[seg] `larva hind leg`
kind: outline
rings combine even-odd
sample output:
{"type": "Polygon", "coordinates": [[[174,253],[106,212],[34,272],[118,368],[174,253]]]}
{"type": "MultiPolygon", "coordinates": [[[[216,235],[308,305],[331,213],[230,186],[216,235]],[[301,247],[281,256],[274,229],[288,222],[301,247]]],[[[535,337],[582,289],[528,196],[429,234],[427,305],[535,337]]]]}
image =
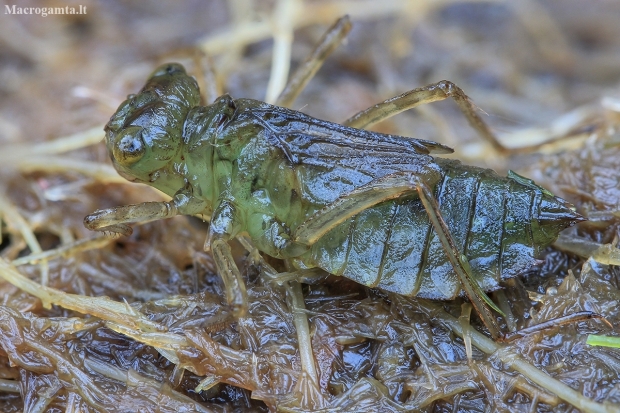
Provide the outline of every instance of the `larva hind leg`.
{"type": "Polygon", "coordinates": [[[419,105],[452,98],[465,116],[472,127],[500,153],[506,153],[507,149],[499,142],[488,126],[479,115],[471,101],[461,88],[449,81],[445,80],[409,91],[400,95],[386,100],[356,114],[342,123],[347,126],[363,129],[367,128],[390,117],[419,105]]]}
{"type": "Polygon", "coordinates": [[[493,338],[498,339],[502,335],[498,324],[489,307],[490,307],[501,314],[501,310],[491,301],[472,276],[472,270],[466,257],[459,250],[441,214],[438,203],[435,199],[431,190],[423,181],[416,177],[414,177],[416,189],[447,257],[456,273],[465,292],[493,338]]]}
{"type": "Polygon", "coordinates": [[[318,211],[303,222],[291,236],[291,249],[298,249],[302,245],[309,247],[333,228],[362,211],[381,202],[407,195],[417,193],[421,200],[448,259],[459,278],[461,285],[493,337],[497,339],[500,335],[500,329],[488,306],[501,313],[497,307],[485,294],[472,276],[472,271],[466,257],[458,250],[449,229],[441,215],[439,207],[429,186],[419,177],[410,172],[398,172],[375,180],[349,193],[318,211]]]}
{"type": "Polygon", "coordinates": [[[371,207],[382,202],[410,194],[416,191],[415,187],[411,183],[412,172],[398,172],[374,180],[344,195],[307,218],[295,231],[291,236],[292,246],[300,244],[307,246],[311,246],[319,239],[329,231],[346,220],[371,207]]]}

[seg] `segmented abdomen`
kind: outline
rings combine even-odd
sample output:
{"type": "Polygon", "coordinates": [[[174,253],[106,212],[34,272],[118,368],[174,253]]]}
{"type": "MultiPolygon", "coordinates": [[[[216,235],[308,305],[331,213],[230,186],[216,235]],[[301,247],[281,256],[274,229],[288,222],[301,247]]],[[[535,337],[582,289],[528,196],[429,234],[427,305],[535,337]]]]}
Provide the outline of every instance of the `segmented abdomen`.
{"type": "MultiPolygon", "coordinates": [[[[366,210],[335,228],[318,241],[301,259],[306,265],[319,267],[331,273],[344,276],[362,284],[406,295],[437,299],[451,299],[460,293],[461,287],[419,198],[410,196],[380,204],[366,210]]],[[[486,291],[496,289],[500,280],[518,275],[535,263],[535,257],[548,243],[537,245],[532,232],[538,230],[535,216],[542,191],[507,177],[501,177],[491,170],[462,165],[457,161],[436,159],[444,174],[433,190],[442,214],[460,251],[467,256],[479,285],[486,291]]]]}

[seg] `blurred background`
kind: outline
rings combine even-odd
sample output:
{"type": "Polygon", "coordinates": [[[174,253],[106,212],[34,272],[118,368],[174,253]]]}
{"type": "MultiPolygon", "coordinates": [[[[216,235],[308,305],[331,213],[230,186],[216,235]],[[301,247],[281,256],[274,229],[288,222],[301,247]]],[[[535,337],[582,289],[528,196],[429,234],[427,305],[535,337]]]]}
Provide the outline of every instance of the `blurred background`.
{"type": "MultiPolygon", "coordinates": [[[[416,108],[374,126],[374,130],[441,142],[456,149],[453,156],[467,163],[495,168],[502,175],[511,167],[574,203],[594,224],[578,235],[600,243],[610,243],[618,234],[620,163],[618,125],[620,106],[620,2],[609,0],[411,0],[354,0],[346,1],[292,0],[76,1],[20,0],[14,3],[0,2],[0,212],[2,218],[0,255],[8,261],[90,236],[81,223],[84,216],[96,209],[163,198],[152,189],[124,183],[112,170],[103,143],[103,126],[127,94],[137,92],[154,68],[167,61],[179,61],[204,84],[204,68],[198,62],[206,54],[212,62],[214,77],[205,81],[219,93],[271,101],[282,80],[304,60],[330,25],[347,13],[354,28],[294,103],[293,108],[326,120],[341,122],[355,113],[392,96],[447,78],[465,90],[502,143],[514,151],[501,155],[474,133],[452,100],[416,108]],[[12,7],[85,7],[85,15],[7,15],[6,10],[12,7]]],[[[26,276],[67,292],[138,302],[161,299],[169,294],[213,293],[213,303],[218,303],[222,290],[208,255],[200,252],[206,227],[181,219],[146,226],[129,239],[120,239],[107,247],[43,267],[32,265],[19,267],[26,276]]],[[[389,342],[402,350],[398,364],[430,389],[421,365],[468,366],[461,340],[439,331],[431,321],[421,321],[440,355],[424,355],[415,338],[382,337],[373,341],[367,331],[357,343],[335,344],[336,326],[324,331],[337,367],[322,367],[323,391],[335,397],[347,393],[361,377],[372,376],[390,388],[376,397],[412,404],[421,396],[407,376],[391,383],[378,363],[389,342]]],[[[73,390],[54,361],[46,368],[10,364],[7,350],[19,335],[44,338],[44,329],[37,330],[13,311],[32,314],[40,320],[79,315],[59,307],[45,308],[40,301],[5,283],[0,291],[4,299],[2,317],[19,327],[1,334],[0,396],[4,411],[59,411],[74,403],[89,411],[98,411],[87,395],[73,390]],[[44,405],[37,405],[37,390],[55,388],[44,405]],[[46,375],[64,379],[63,385],[44,385],[46,375]],[[7,381],[19,382],[20,393],[7,381]]],[[[553,343],[518,350],[554,372],[583,394],[598,401],[620,402],[620,355],[610,352],[594,357],[574,335],[556,336],[553,343]]],[[[571,406],[554,399],[499,390],[476,374],[459,370],[435,388],[448,394],[414,406],[427,411],[507,411],[513,408],[547,411],[575,411],[571,406]],[[465,383],[457,390],[448,390],[449,383],[465,383]]],[[[123,369],[130,369],[161,381],[180,373],[151,347],[96,325],[87,336],[47,338],[77,364],[84,354],[123,369]]],[[[200,394],[194,390],[202,376],[188,373],[172,387],[216,411],[265,411],[284,401],[273,397],[284,389],[251,393],[227,382],[200,394]]],[[[524,283],[539,295],[556,288],[574,291],[562,282],[571,269],[578,278],[583,260],[575,255],[552,251],[537,274],[524,283]]],[[[360,326],[401,317],[392,300],[344,283],[344,290],[359,293],[360,301],[338,310],[345,320],[347,311],[372,301],[377,313],[358,311],[351,331],[366,331],[360,326]]],[[[263,311],[253,326],[231,324],[214,334],[214,340],[241,350],[251,348],[242,336],[265,328],[275,310],[263,311]]],[[[157,314],[169,304],[139,309],[171,328],[195,326],[218,311],[192,315],[192,322],[157,314]]],[[[614,312],[615,294],[590,299],[596,310],[614,312]]],[[[81,366],[113,395],[113,389],[92,366],[81,366]]],[[[600,275],[616,288],[620,275],[613,266],[600,275]]],[[[520,305],[519,325],[528,324],[531,300],[520,305]]],[[[281,360],[286,367],[297,366],[294,354],[281,360]]],[[[290,411],[305,411],[306,406],[289,402],[290,411]]],[[[311,319],[316,333],[322,325],[318,316],[311,319]]],[[[336,292],[316,290],[317,300],[336,292]]],[[[568,312],[580,310],[561,297],[568,312]]],[[[274,348],[264,354],[278,354],[286,349],[274,348]]],[[[351,411],[362,408],[351,401],[351,411]]],[[[399,409],[388,403],[385,411],[399,409]]],[[[583,296],[570,298],[582,304],[583,296]]]]}
{"type": "MultiPolygon", "coordinates": [[[[242,1],[124,2],[120,1],[78,2],[68,0],[60,6],[87,7],[85,15],[12,15],[0,14],[0,93],[1,139],[5,142],[46,140],[104,123],[121,100],[141,86],[145,77],[158,63],[175,59],[187,64],[190,70],[197,48],[212,56],[219,88],[235,97],[247,97],[264,100],[272,64],[273,34],[294,30],[290,52],[293,68],[304,59],[323,33],[338,17],[349,13],[354,26],[346,42],[334,53],[294,106],[322,119],[340,121],[381,100],[445,78],[460,86],[486,114],[485,118],[499,134],[535,127],[546,127],[567,112],[614,94],[620,74],[619,6],[613,1],[558,0],[509,2],[497,1],[309,1],[242,1]]],[[[468,141],[471,133],[460,116],[451,117],[456,108],[448,102],[405,114],[382,129],[398,129],[399,133],[436,140],[453,139],[468,141]],[[437,131],[437,123],[446,124],[443,131],[437,131]],[[433,116],[449,118],[438,122],[433,116]]],[[[52,1],[19,1],[18,7],[51,7],[59,4],[52,1]]]]}

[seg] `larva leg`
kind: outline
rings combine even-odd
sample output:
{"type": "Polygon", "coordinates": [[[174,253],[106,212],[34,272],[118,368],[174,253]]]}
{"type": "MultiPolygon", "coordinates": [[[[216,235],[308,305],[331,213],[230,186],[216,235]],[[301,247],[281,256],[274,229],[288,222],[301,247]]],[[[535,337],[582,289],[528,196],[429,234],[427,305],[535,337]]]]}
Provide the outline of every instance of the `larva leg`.
{"type": "Polygon", "coordinates": [[[217,267],[224,284],[226,292],[227,302],[231,306],[233,314],[236,318],[246,316],[248,307],[246,287],[232,255],[230,247],[227,239],[220,237],[216,237],[210,241],[211,250],[217,267]]]}
{"type": "Polygon", "coordinates": [[[127,224],[134,223],[145,223],[161,219],[169,218],[179,214],[178,209],[172,200],[171,202],[146,202],[138,204],[128,205],[115,207],[102,210],[98,210],[84,218],[84,223],[85,227],[91,230],[113,233],[128,236],[132,234],[132,228],[127,224]]]}
{"type": "Polygon", "coordinates": [[[583,311],[560,317],[537,324],[508,334],[502,337],[499,341],[506,342],[510,342],[523,337],[533,334],[538,333],[550,328],[555,328],[561,325],[567,324],[571,324],[592,319],[599,319],[605,323],[609,327],[613,330],[613,325],[601,315],[590,311],[583,311]]]}
{"type": "Polygon", "coordinates": [[[204,101],[207,105],[212,104],[222,93],[218,85],[211,59],[207,54],[200,50],[195,54],[194,58],[199,74],[196,78],[199,85],[199,90],[203,91],[201,94],[204,101]]]}
{"type": "Polygon", "coordinates": [[[338,46],[351,29],[351,24],[348,16],[344,16],[336,21],[332,27],[324,34],[315,48],[303,63],[296,70],[287,83],[284,89],[276,101],[276,105],[286,107],[290,107],[297,97],[320,68],[326,59],[338,46]]]}
{"type": "Polygon", "coordinates": [[[415,192],[419,195],[435,231],[442,245],[448,259],[458,276],[463,288],[493,337],[497,339],[500,335],[499,326],[490,311],[489,305],[499,312],[497,308],[481,289],[471,275],[471,269],[466,257],[459,251],[442,216],[438,205],[428,185],[416,175],[408,172],[399,172],[384,177],[371,182],[340,198],[314,214],[299,226],[291,238],[291,248],[299,248],[300,244],[310,246],[333,228],[356,214],[381,202],[415,192]]]}
{"type": "Polygon", "coordinates": [[[186,187],[177,192],[171,201],[163,202],[146,202],[138,204],[120,206],[102,210],[98,210],[84,218],[84,224],[86,228],[90,230],[115,233],[127,236],[132,233],[132,228],[127,224],[136,223],[141,224],[157,220],[173,217],[177,215],[193,215],[203,212],[206,205],[204,201],[194,197],[190,187],[186,187]]]}
{"type": "Polygon", "coordinates": [[[497,150],[504,154],[507,150],[496,138],[487,125],[478,114],[475,108],[468,97],[463,90],[450,81],[444,80],[421,88],[415,89],[384,101],[358,113],[344,122],[343,125],[362,129],[367,128],[379,122],[406,110],[413,108],[419,105],[452,98],[456,103],[474,129],[497,150]]]}
{"type": "Polygon", "coordinates": [[[239,224],[237,209],[233,203],[227,200],[220,200],[218,205],[214,212],[210,223],[209,232],[205,245],[205,250],[211,250],[219,273],[223,280],[226,292],[227,302],[231,306],[233,315],[237,318],[247,315],[248,304],[246,287],[239,270],[234,260],[229,243],[234,236],[239,224]]]}
{"type": "Polygon", "coordinates": [[[458,249],[440,212],[439,206],[433,195],[431,189],[420,179],[414,176],[417,191],[446,254],[447,257],[458,276],[464,291],[474,306],[491,335],[494,339],[498,339],[502,334],[495,318],[489,309],[489,305],[493,307],[496,311],[501,312],[482,290],[472,276],[471,268],[467,259],[458,249]]]}
{"type": "Polygon", "coordinates": [[[255,248],[248,236],[238,235],[236,238],[246,250],[249,254],[250,259],[252,260],[254,265],[259,265],[261,268],[261,273],[265,281],[274,283],[281,286],[290,281],[297,281],[306,284],[315,284],[319,283],[326,278],[330,274],[319,268],[314,268],[297,270],[289,272],[279,272],[266,262],[260,254],[260,251],[255,248]]]}
{"type": "Polygon", "coordinates": [[[304,221],[291,236],[292,243],[310,246],[333,228],[364,210],[384,201],[396,198],[415,191],[415,186],[411,185],[411,172],[398,172],[375,180],[348,193],[315,213],[304,221]]]}

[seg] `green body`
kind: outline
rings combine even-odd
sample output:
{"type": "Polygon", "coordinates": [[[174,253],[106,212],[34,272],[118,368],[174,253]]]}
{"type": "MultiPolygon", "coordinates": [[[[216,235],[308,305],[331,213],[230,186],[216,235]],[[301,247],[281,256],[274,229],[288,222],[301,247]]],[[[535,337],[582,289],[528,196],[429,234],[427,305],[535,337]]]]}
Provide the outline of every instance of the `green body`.
{"type": "Polygon", "coordinates": [[[566,203],[528,180],[513,174],[502,178],[492,171],[463,165],[458,162],[430,157],[431,152],[449,152],[448,148],[432,142],[370,132],[315,119],[301,113],[253,100],[222,97],[210,106],[200,106],[197,84],[179,65],[167,65],[155,72],[143,90],[123,103],[106,128],[108,147],[117,170],[129,179],[149,184],[172,196],[182,194],[185,200],[183,213],[211,216],[211,231],[225,231],[231,235],[247,232],[258,250],[277,258],[289,259],[300,268],[319,267],[333,274],[345,276],[370,287],[376,287],[402,294],[449,300],[460,293],[461,286],[430,223],[426,212],[415,193],[378,204],[337,225],[312,245],[295,245],[291,238],[298,226],[322,208],[371,181],[399,172],[411,172],[420,177],[432,188],[441,210],[460,251],[467,256],[479,285],[486,290],[496,289],[502,279],[514,276],[528,269],[539,252],[555,240],[559,232],[579,218],[566,203]]]}

